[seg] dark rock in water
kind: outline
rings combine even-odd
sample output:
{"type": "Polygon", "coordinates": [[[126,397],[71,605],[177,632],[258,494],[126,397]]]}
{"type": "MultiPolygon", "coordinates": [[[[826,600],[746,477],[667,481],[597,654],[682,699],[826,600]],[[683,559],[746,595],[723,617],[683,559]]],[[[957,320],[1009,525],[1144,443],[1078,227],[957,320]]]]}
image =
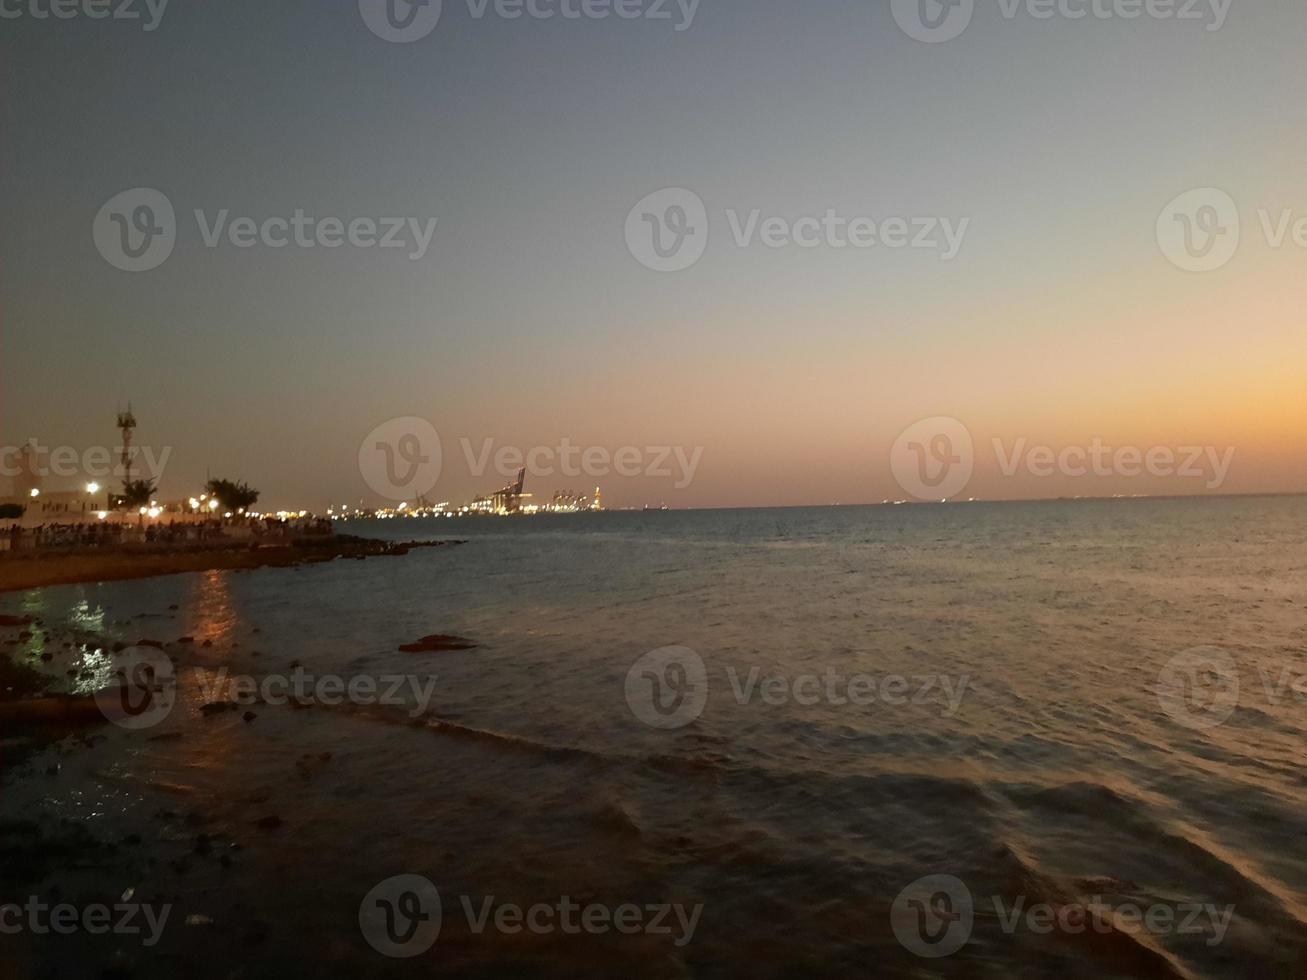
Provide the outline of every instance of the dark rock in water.
{"type": "Polygon", "coordinates": [[[120,641],[114,643],[111,648],[111,652],[115,654],[120,653],[128,648],[128,645],[124,642],[120,641]]]}
{"type": "Polygon", "coordinates": [[[194,644],[196,639],[192,636],[182,636],[177,641],[178,644],[194,644]]]}
{"type": "Polygon", "coordinates": [[[255,822],[255,826],[263,830],[276,830],[283,826],[283,820],[277,815],[273,814],[259,819],[255,822]]]}
{"type": "Polygon", "coordinates": [[[107,719],[94,698],[87,696],[58,694],[39,698],[26,698],[0,703],[0,733],[20,732],[24,733],[36,727],[97,725],[105,723],[107,719]]]}
{"type": "Polygon", "coordinates": [[[40,659],[44,662],[49,662],[53,660],[53,653],[46,652],[42,654],[40,659]]]}
{"type": "Polygon", "coordinates": [[[246,945],[254,946],[259,945],[266,941],[270,930],[268,924],[262,921],[256,920],[249,925],[244,934],[243,940],[246,945]]]}
{"type": "Polygon", "coordinates": [[[475,649],[479,645],[471,640],[453,635],[441,634],[435,634],[424,637],[415,643],[405,644],[399,647],[400,652],[415,653],[455,651],[475,649]]]}
{"type": "Polygon", "coordinates": [[[33,624],[34,620],[31,616],[20,616],[0,615],[0,627],[12,627],[25,626],[33,624]]]}
{"type": "Polygon", "coordinates": [[[216,702],[211,702],[201,706],[201,711],[206,717],[210,717],[228,710],[234,710],[239,707],[236,703],[227,701],[218,701],[216,702]]]}
{"type": "Polygon", "coordinates": [[[170,611],[175,611],[179,609],[179,605],[173,604],[168,607],[170,611]]]}
{"type": "Polygon", "coordinates": [[[247,724],[258,718],[255,712],[247,710],[243,715],[243,719],[247,724]]]}
{"type": "Polygon", "coordinates": [[[206,648],[214,646],[212,640],[207,639],[202,642],[201,646],[206,648]]]}

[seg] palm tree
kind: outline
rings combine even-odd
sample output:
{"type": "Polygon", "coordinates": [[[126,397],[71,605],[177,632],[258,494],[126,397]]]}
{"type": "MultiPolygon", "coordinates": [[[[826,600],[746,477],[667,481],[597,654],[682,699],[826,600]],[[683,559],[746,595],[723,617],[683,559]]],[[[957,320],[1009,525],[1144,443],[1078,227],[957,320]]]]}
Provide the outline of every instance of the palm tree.
{"type": "Polygon", "coordinates": [[[129,480],[124,482],[123,493],[117,497],[117,502],[122,506],[128,508],[135,508],[149,505],[152,501],[157,490],[155,482],[151,480],[129,480]]]}

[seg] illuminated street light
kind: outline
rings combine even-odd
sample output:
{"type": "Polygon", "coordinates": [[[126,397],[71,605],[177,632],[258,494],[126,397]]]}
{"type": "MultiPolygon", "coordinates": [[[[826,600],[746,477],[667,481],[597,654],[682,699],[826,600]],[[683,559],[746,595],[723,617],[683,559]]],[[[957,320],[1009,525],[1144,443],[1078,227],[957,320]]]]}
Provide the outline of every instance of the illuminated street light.
{"type": "Polygon", "coordinates": [[[87,493],[93,495],[97,494],[100,490],[100,485],[96,482],[91,482],[87,484],[86,489],[87,493]]]}

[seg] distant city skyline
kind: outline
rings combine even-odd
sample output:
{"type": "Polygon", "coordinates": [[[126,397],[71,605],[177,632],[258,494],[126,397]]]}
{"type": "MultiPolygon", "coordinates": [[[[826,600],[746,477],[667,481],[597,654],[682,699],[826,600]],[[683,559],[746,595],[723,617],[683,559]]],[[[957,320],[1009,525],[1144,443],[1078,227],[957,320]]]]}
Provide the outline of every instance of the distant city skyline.
{"type": "Polygon", "coordinates": [[[963,499],[1307,491],[1306,253],[1297,230],[1307,211],[1307,106],[1276,94],[1298,91],[1307,8],[1233,4],[1200,19],[1034,17],[981,3],[958,37],[923,44],[891,2],[734,0],[668,7],[673,18],[504,18],[496,7],[450,3],[422,37],[388,44],[355,4],[231,2],[219,6],[156,4],[145,21],[13,17],[0,30],[7,98],[0,109],[6,221],[0,233],[0,445],[114,446],[113,411],[132,400],[141,446],[172,450],[159,492],[184,498],[210,474],[250,481],[270,507],[383,502],[359,468],[360,447],[387,420],[417,416],[439,433],[442,463],[434,499],[467,500],[505,484],[500,468],[470,466],[484,448],[574,447],[640,451],[641,476],[527,474],[537,493],[603,491],[607,507],[850,504],[904,498],[904,453],[927,467],[958,455],[932,435],[900,442],[921,419],[957,419],[970,435],[972,460],[963,499]],[[1074,476],[1095,444],[1181,458],[1136,478],[1119,459],[1074,476]],[[1212,234],[1211,271],[1190,271],[1168,236],[1212,234]],[[698,460],[690,481],[647,474],[661,446],[698,460]],[[164,237],[165,205],[142,212],[121,194],[153,190],[173,213],[164,237]],[[119,233],[143,253],[116,264],[104,254],[119,233]],[[1203,188],[1193,213],[1169,215],[1172,202],[1203,188]],[[1202,450],[1198,475],[1178,475],[1189,446],[1202,450]]]}

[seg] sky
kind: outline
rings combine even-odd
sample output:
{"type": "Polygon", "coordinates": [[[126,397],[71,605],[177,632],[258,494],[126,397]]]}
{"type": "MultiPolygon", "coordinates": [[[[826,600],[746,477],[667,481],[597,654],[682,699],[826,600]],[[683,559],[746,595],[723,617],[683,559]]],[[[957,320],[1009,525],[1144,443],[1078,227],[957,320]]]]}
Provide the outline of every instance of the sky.
{"type": "MultiPolygon", "coordinates": [[[[609,506],[771,506],[939,497],[1038,498],[1112,493],[1307,492],[1307,223],[1307,5],[1241,0],[1194,3],[1195,18],[1129,16],[1131,0],[1062,0],[1062,6],[999,0],[925,11],[972,18],[955,38],[923,41],[912,1],[703,0],[698,5],[622,0],[639,18],[502,16],[514,8],[446,0],[430,33],[402,44],[386,40],[382,4],[312,0],[131,3],[140,20],[89,17],[94,0],[68,0],[73,17],[40,17],[50,0],[0,0],[0,196],[0,444],[116,448],[115,412],[131,400],[140,443],[165,459],[160,496],[187,497],[210,475],[250,481],[270,506],[313,508],[416,496],[457,502],[502,486],[521,453],[536,498],[601,486],[609,506]],[[155,190],[173,207],[172,251],[155,267],[133,273],[113,264],[115,235],[138,217],[134,188],[155,190]],[[396,249],[355,243],[302,246],[280,224],[298,211],[317,219],[404,219],[396,249]],[[1221,218],[1213,268],[1194,272],[1162,229],[1207,228],[1221,218]],[[664,272],[651,246],[654,224],[680,265],[664,272]],[[1167,209],[1193,189],[1206,189],[1187,219],[1167,209]],[[848,244],[854,218],[877,244],[848,244]]],[[[536,11],[582,10],[579,0],[536,0],[536,11]]],[[[394,0],[399,15],[432,13],[394,0]]]]}

